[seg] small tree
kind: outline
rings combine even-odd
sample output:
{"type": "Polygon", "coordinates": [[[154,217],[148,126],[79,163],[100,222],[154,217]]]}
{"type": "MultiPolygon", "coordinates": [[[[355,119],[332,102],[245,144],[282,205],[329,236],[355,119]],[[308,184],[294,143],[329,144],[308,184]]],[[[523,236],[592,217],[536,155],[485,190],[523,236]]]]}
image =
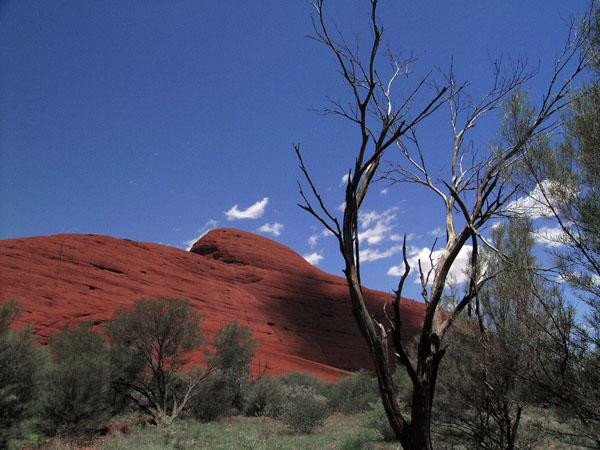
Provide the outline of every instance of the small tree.
{"type": "Polygon", "coordinates": [[[531,222],[527,219],[513,219],[507,224],[499,224],[493,231],[493,245],[500,253],[490,250],[483,252],[481,258],[487,272],[495,275],[480,291],[481,316],[486,332],[481,333],[476,321],[462,318],[449,337],[450,346],[445,367],[440,373],[440,393],[436,407],[440,438],[445,442],[451,437],[462,443],[467,442],[478,448],[487,449],[511,449],[534,444],[533,440],[542,438],[541,429],[536,436],[522,431],[522,420],[528,401],[532,400],[532,385],[528,382],[535,360],[553,360],[555,356],[548,344],[568,334],[572,324],[571,310],[565,307],[559,290],[538,273],[537,261],[533,255],[534,242],[531,222]]]}
{"type": "Polygon", "coordinates": [[[554,258],[556,275],[568,284],[586,305],[584,321],[552,346],[557,358],[540,362],[533,381],[538,384],[546,402],[552,402],[566,417],[575,416],[580,423],[575,433],[600,445],[600,329],[597,325],[600,321],[600,163],[599,149],[600,145],[600,8],[596,4],[593,16],[584,26],[591,31],[588,38],[591,50],[590,80],[580,91],[574,94],[569,113],[565,117],[562,142],[557,143],[549,139],[541,140],[524,160],[526,169],[521,181],[539,207],[555,222],[556,230],[545,237],[552,245],[550,252],[554,258]]]}
{"type": "Polygon", "coordinates": [[[250,329],[236,322],[225,325],[218,333],[213,344],[215,351],[207,355],[208,364],[214,369],[210,377],[194,400],[192,410],[199,419],[206,421],[211,421],[228,414],[234,409],[238,411],[243,410],[250,372],[250,364],[257,348],[257,344],[250,329]]]}
{"type": "Polygon", "coordinates": [[[251,416],[265,416],[276,417],[280,415],[285,402],[285,386],[280,378],[267,375],[263,375],[251,383],[248,390],[245,401],[244,410],[245,414],[251,416]]]}
{"type": "Polygon", "coordinates": [[[111,337],[113,363],[115,368],[114,385],[129,398],[142,410],[151,415],[157,423],[169,423],[178,416],[198,390],[200,384],[210,371],[202,372],[191,372],[182,378],[177,376],[177,372],[188,362],[186,353],[197,349],[203,344],[204,340],[200,325],[201,315],[191,307],[187,300],[163,298],[155,300],[137,300],[131,310],[121,309],[117,311],[107,328],[107,334],[111,337]]]}
{"type": "Polygon", "coordinates": [[[226,379],[231,388],[233,396],[232,406],[242,410],[244,400],[243,396],[246,389],[250,373],[250,364],[255,354],[257,347],[257,343],[250,329],[236,322],[225,325],[218,333],[213,344],[215,352],[208,357],[209,363],[218,369],[226,379]]]}
{"type": "Polygon", "coordinates": [[[282,421],[290,427],[294,431],[307,434],[312,432],[315,427],[323,425],[330,414],[328,406],[327,398],[315,392],[313,388],[300,385],[291,385],[286,387],[285,402],[282,409],[281,416],[282,421]]]}
{"type": "Polygon", "coordinates": [[[38,393],[38,374],[40,366],[44,365],[45,356],[40,350],[33,334],[28,328],[22,331],[11,331],[10,326],[22,311],[16,301],[11,301],[0,305],[0,447],[4,446],[8,438],[15,433],[20,422],[32,414],[32,403],[38,393]]]}
{"type": "Polygon", "coordinates": [[[111,369],[109,352],[102,336],[94,332],[89,324],[83,324],[72,330],[67,329],[50,337],[50,346],[51,360],[47,370],[44,374],[43,388],[40,400],[40,419],[42,427],[49,435],[81,434],[95,431],[105,423],[111,412],[110,396],[111,390],[111,369]]]}

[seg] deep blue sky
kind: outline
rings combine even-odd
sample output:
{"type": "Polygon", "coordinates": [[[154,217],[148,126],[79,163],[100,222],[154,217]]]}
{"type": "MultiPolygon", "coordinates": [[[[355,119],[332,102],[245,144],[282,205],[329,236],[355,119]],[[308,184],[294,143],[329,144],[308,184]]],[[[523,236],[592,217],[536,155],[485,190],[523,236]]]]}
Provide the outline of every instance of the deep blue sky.
{"type": "MultiPolygon", "coordinates": [[[[316,180],[334,209],[344,198],[340,181],[353,158],[357,133],[344,122],[309,111],[325,104],[324,97],[345,95],[334,62],[325,48],[305,37],[311,32],[309,5],[303,0],[220,1],[107,1],[77,0],[49,1],[5,0],[0,3],[0,239],[59,233],[97,233],[182,247],[200,234],[204,226],[232,226],[255,232],[265,224],[283,224],[280,235],[272,237],[303,254],[320,253],[319,267],[339,275],[342,265],[331,238],[321,238],[311,247],[307,239],[323,229],[295,205],[299,200],[296,181],[300,176],[291,145],[300,143],[316,180]],[[227,220],[225,213],[237,204],[242,211],[267,196],[269,200],[260,219],[227,220]]],[[[518,1],[384,1],[380,13],[385,25],[384,41],[395,50],[420,57],[413,70],[418,74],[436,67],[446,70],[452,57],[459,79],[473,81],[471,93],[475,99],[490,82],[490,57],[526,56],[533,67],[540,63],[540,73],[530,85],[533,100],[540,97],[554,58],[566,38],[568,19],[583,12],[588,2],[556,0],[518,1]]],[[[431,197],[413,188],[391,188],[383,195],[383,184],[372,191],[366,210],[376,210],[389,228],[381,240],[368,247],[382,252],[396,245],[392,234],[412,233],[415,250],[432,244],[430,232],[441,225],[439,209],[431,197]]],[[[361,40],[368,36],[366,0],[332,0],[328,10],[342,29],[361,40]]],[[[426,135],[433,160],[445,156],[450,133],[445,110],[428,121],[426,135]]],[[[385,273],[400,260],[398,254],[364,265],[366,284],[388,291],[396,280],[385,273]]],[[[495,116],[476,133],[482,146],[496,139],[495,116]]],[[[408,293],[417,296],[415,284],[408,293]]]]}

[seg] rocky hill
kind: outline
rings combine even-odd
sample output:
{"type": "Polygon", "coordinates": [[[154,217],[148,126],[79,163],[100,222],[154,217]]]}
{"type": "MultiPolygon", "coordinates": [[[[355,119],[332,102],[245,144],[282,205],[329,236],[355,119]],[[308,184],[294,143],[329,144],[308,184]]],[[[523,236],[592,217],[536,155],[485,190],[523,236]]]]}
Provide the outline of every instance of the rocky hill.
{"type": "MultiPolygon", "coordinates": [[[[54,332],[85,321],[92,321],[99,330],[118,307],[127,307],[140,298],[175,297],[188,299],[204,316],[202,326],[210,342],[216,331],[227,322],[237,321],[251,328],[260,345],[253,366],[253,372],[278,374],[293,370],[306,370],[328,380],[336,379],[344,371],[370,367],[370,357],[351,313],[344,279],[326,273],[311,265],[289,248],[266,238],[240,230],[223,228],[211,231],[195,243],[190,252],[167,246],[96,235],[67,234],[17,239],[0,240],[0,302],[16,298],[26,309],[19,322],[31,325],[43,343],[54,332]]],[[[406,300],[404,304],[406,338],[415,333],[424,309],[421,303],[406,300]]],[[[367,290],[368,306],[379,313],[390,296],[384,292],[367,290]]],[[[201,363],[201,353],[192,356],[201,363]]]]}

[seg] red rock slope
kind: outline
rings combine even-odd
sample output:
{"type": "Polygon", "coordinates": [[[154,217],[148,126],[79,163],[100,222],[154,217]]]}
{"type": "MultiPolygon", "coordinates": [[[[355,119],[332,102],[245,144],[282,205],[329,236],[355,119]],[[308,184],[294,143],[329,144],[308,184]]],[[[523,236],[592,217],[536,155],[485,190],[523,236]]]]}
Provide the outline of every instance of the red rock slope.
{"type": "MultiPolygon", "coordinates": [[[[204,315],[203,327],[210,342],[216,330],[227,322],[237,321],[252,328],[260,346],[252,368],[255,373],[264,371],[277,374],[293,370],[305,370],[329,380],[335,379],[344,371],[370,367],[370,359],[351,313],[345,282],[342,278],[330,275],[310,265],[302,257],[285,246],[260,236],[234,229],[218,229],[210,232],[198,241],[189,252],[155,243],[143,243],[97,235],[60,235],[19,239],[0,240],[0,302],[17,298],[27,309],[20,322],[31,324],[43,341],[54,332],[84,321],[93,321],[99,328],[119,306],[129,306],[139,298],[175,297],[186,298],[204,315]]],[[[422,304],[406,300],[404,304],[406,333],[413,335],[423,312],[422,304]]],[[[366,290],[370,306],[377,312],[390,296],[383,292],[366,290]]]]}

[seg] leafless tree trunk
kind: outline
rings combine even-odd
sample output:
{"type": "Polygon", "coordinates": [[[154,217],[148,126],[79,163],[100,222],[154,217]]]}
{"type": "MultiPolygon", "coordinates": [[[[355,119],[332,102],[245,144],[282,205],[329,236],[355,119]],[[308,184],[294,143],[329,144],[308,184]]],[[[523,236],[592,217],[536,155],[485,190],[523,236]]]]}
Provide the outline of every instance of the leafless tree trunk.
{"type": "Polygon", "coordinates": [[[535,111],[523,107],[516,92],[531,76],[522,62],[517,62],[508,76],[503,76],[500,64],[496,64],[493,86],[478,104],[465,104],[460,97],[465,85],[459,85],[451,71],[443,87],[438,88],[414,113],[410,109],[422,97],[421,93],[429,77],[424,77],[396,103],[392,91],[399,79],[406,74],[411,60],[402,60],[388,51],[392,69],[391,76],[383,81],[378,68],[378,55],[381,47],[382,27],[377,16],[378,0],[370,0],[370,25],[372,37],[366,60],[361,59],[358,48],[351,48],[340,33],[332,34],[324,13],[324,0],[316,0],[313,4],[317,15],[313,18],[314,39],[323,44],[332,52],[351,95],[349,106],[334,100],[322,112],[339,116],[355,124],[360,134],[354,167],[348,171],[344,214],[341,221],[328,209],[305,164],[299,145],[295,146],[301,170],[309,188],[307,193],[301,185],[302,206],[336,237],[343,260],[353,313],[372,356],[383,404],[392,429],[404,449],[431,449],[431,413],[439,365],[445,353],[443,338],[457,316],[468,306],[478,311],[477,292],[486,280],[486,275],[474,269],[463,297],[451,310],[443,310],[441,303],[449,272],[466,243],[472,244],[471,267],[478,266],[478,241],[488,244],[478,231],[492,218],[500,213],[515,191],[509,184],[511,170],[533,139],[553,126],[550,119],[566,104],[569,87],[574,77],[582,71],[588,58],[579,35],[564,48],[539,108],[535,111]],[[374,178],[379,171],[381,159],[391,149],[399,149],[402,163],[389,167],[382,176],[392,182],[418,183],[433,191],[442,200],[446,215],[446,246],[428,274],[419,268],[426,309],[418,339],[417,357],[411,359],[401,338],[402,323],[401,308],[403,286],[410,273],[404,241],[404,271],[391,304],[392,313],[387,323],[378,322],[367,309],[361,284],[358,227],[359,212],[374,178]],[[448,179],[433,179],[417,136],[417,127],[443,105],[449,105],[454,141],[450,154],[450,173],[448,179]],[[505,146],[477,159],[464,145],[466,136],[484,115],[499,108],[512,95],[505,146]],[[402,365],[409,376],[413,387],[410,418],[403,415],[397,400],[398,392],[391,375],[396,362],[402,365]],[[468,165],[463,165],[466,157],[470,157],[468,165]],[[565,71],[572,70],[565,78],[565,71]]]}

